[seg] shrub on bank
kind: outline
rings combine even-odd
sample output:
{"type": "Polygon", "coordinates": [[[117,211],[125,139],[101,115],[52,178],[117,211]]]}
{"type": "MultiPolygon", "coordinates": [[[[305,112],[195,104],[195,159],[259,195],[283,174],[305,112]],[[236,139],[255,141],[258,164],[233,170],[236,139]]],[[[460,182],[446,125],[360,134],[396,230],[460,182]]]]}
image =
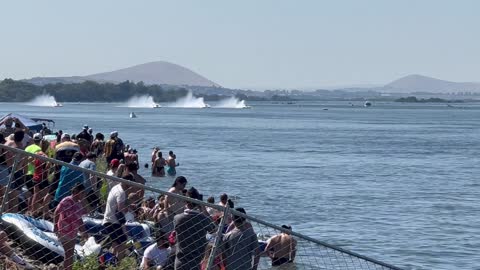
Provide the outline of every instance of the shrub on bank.
{"type": "Polygon", "coordinates": [[[86,257],[83,261],[75,261],[73,266],[73,270],[89,270],[96,269],[117,270],[128,270],[137,269],[137,261],[133,258],[129,257],[125,258],[116,266],[109,266],[106,268],[101,268],[101,267],[98,261],[98,257],[95,255],[94,255],[86,257]]]}

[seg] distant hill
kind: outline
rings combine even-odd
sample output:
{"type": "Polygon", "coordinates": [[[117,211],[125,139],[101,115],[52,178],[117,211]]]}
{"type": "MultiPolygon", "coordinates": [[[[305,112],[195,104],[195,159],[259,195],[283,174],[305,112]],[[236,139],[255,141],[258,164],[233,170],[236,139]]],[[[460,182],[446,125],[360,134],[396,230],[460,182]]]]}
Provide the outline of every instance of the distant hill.
{"type": "Polygon", "coordinates": [[[464,92],[480,92],[480,83],[464,82],[454,82],[442,80],[425,76],[419,75],[408,75],[392,82],[388,84],[383,87],[383,91],[387,92],[404,93],[420,92],[439,93],[464,92]]]}
{"type": "Polygon", "coordinates": [[[138,82],[142,81],[148,85],[166,85],[189,86],[216,87],[221,87],[218,84],[182,66],[163,61],[157,61],[134,66],[109,72],[99,73],[86,76],[58,77],[37,77],[25,81],[38,85],[43,85],[51,83],[80,83],[89,80],[101,83],[107,82],[118,83],[128,80],[134,82],[138,82]]]}
{"type": "MultiPolygon", "coordinates": [[[[63,84],[80,83],[87,81],[94,81],[100,83],[120,83],[128,80],[136,83],[141,81],[148,85],[164,85],[185,87],[194,90],[200,94],[219,94],[224,95],[237,93],[243,91],[238,89],[226,89],[214,82],[182,66],[163,61],[157,61],[108,72],[93,74],[85,76],[57,77],[37,77],[25,80],[24,81],[40,86],[59,83],[63,84]]],[[[405,94],[418,92],[439,94],[465,92],[473,92],[480,93],[480,83],[472,82],[453,82],[415,74],[406,76],[396,80],[383,86],[367,85],[345,88],[332,88],[328,90],[339,90],[349,92],[376,92],[405,94]]]]}

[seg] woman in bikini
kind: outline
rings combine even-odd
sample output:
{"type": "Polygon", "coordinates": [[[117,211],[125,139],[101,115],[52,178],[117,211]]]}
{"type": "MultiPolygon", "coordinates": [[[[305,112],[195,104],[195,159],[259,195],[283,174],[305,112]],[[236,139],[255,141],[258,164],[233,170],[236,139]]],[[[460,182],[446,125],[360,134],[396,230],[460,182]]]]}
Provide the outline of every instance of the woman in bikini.
{"type": "Polygon", "coordinates": [[[176,167],[180,165],[177,163],[176,162],[176,155],[172,152],[174,151],[169,151],[169,155],[166,165],[167,163],[167,174],[170,176],[175,176],[176,174],[176,167]]]}
{"type": "Polygon", "coordinates": [[[162,156],[162,152],[159,151],[157,154],[157,157],[153,164],[152,169],[152,176],[159,177],[164,177],[165,175],[165,170],[164,166],[166,165],[166,161],[162,156]]]}

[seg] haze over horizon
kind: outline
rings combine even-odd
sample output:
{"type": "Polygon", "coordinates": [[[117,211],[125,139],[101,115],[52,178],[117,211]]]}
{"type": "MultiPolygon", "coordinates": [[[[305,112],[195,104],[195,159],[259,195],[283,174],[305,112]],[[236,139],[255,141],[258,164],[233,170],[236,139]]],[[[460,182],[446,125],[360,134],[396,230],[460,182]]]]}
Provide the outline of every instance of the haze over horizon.
{"type": "Polygon", "coordinates": [[[480,45],[477,28],[480,23],[476,10],[480,10],[480,2],[471,0],[459,2],[417,1],[346,1],[325,2],[315,1],[244,1],[236,3],[219,1],[200,2],[191,0],[179,2],[155,1],[134,2],[102,1],[67,2],[55,0],[47,3],[32,1],[3,3],[0,23],[5,26],[2,30],[0,78],[22,79],[41,76],[47,77],[85,75],[115,70],[154,61],[168,61],[188,68],[225,87],[262,89],[271,88],[314,88],[356,85],[382,85],[409,74],[419,74],[456,82],[479,82],[480,56],[477,52],[480,45]]]}

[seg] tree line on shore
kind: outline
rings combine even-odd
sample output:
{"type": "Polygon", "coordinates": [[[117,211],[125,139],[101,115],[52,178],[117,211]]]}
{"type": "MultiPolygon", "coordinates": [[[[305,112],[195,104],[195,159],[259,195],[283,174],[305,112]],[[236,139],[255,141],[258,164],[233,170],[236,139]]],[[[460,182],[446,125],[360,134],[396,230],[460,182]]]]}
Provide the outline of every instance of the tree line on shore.
{"type": "MultiPolygon", "coordinates": [[[[126,81],[118,84],[110,83],[100,83],[92,81],[87,81],[79,83],[71,83],[67,84],[61,83],[41,85],[41,86],[26,82],[10,79],[4,79],[0,84],[0,102],[26,102],[31,100],[37,96],[43,94],[48,94],[54,96],[58,102],[123,102],[136,95],[151,95],[156,102],[172,102],[181,97],[186,96],[189,90],[185,87],[162,85],[146,85],[142,82],[135,83],[130,81],[126,81]]],[[[240,99],[247,100],[291,100],[280,96],[265,97],[255,96],[249,96],[242,94],[235,95],[240,99]]],[[[201,94],[208,101],[215,101],[224,99],[227,95],[214,94],[210,95],[206,94],[201,94]]]]}
{"type": "Polygon", "coordinates": [[[426,99],[422,98],[418,98],[414,96],[408,96],[410,97],[405,97],[399,98],[395,100],[396,102],[411,103],[460,103],[465,102],[462,100],[448,100],[440,98],[430,98],[426,99]]]}

